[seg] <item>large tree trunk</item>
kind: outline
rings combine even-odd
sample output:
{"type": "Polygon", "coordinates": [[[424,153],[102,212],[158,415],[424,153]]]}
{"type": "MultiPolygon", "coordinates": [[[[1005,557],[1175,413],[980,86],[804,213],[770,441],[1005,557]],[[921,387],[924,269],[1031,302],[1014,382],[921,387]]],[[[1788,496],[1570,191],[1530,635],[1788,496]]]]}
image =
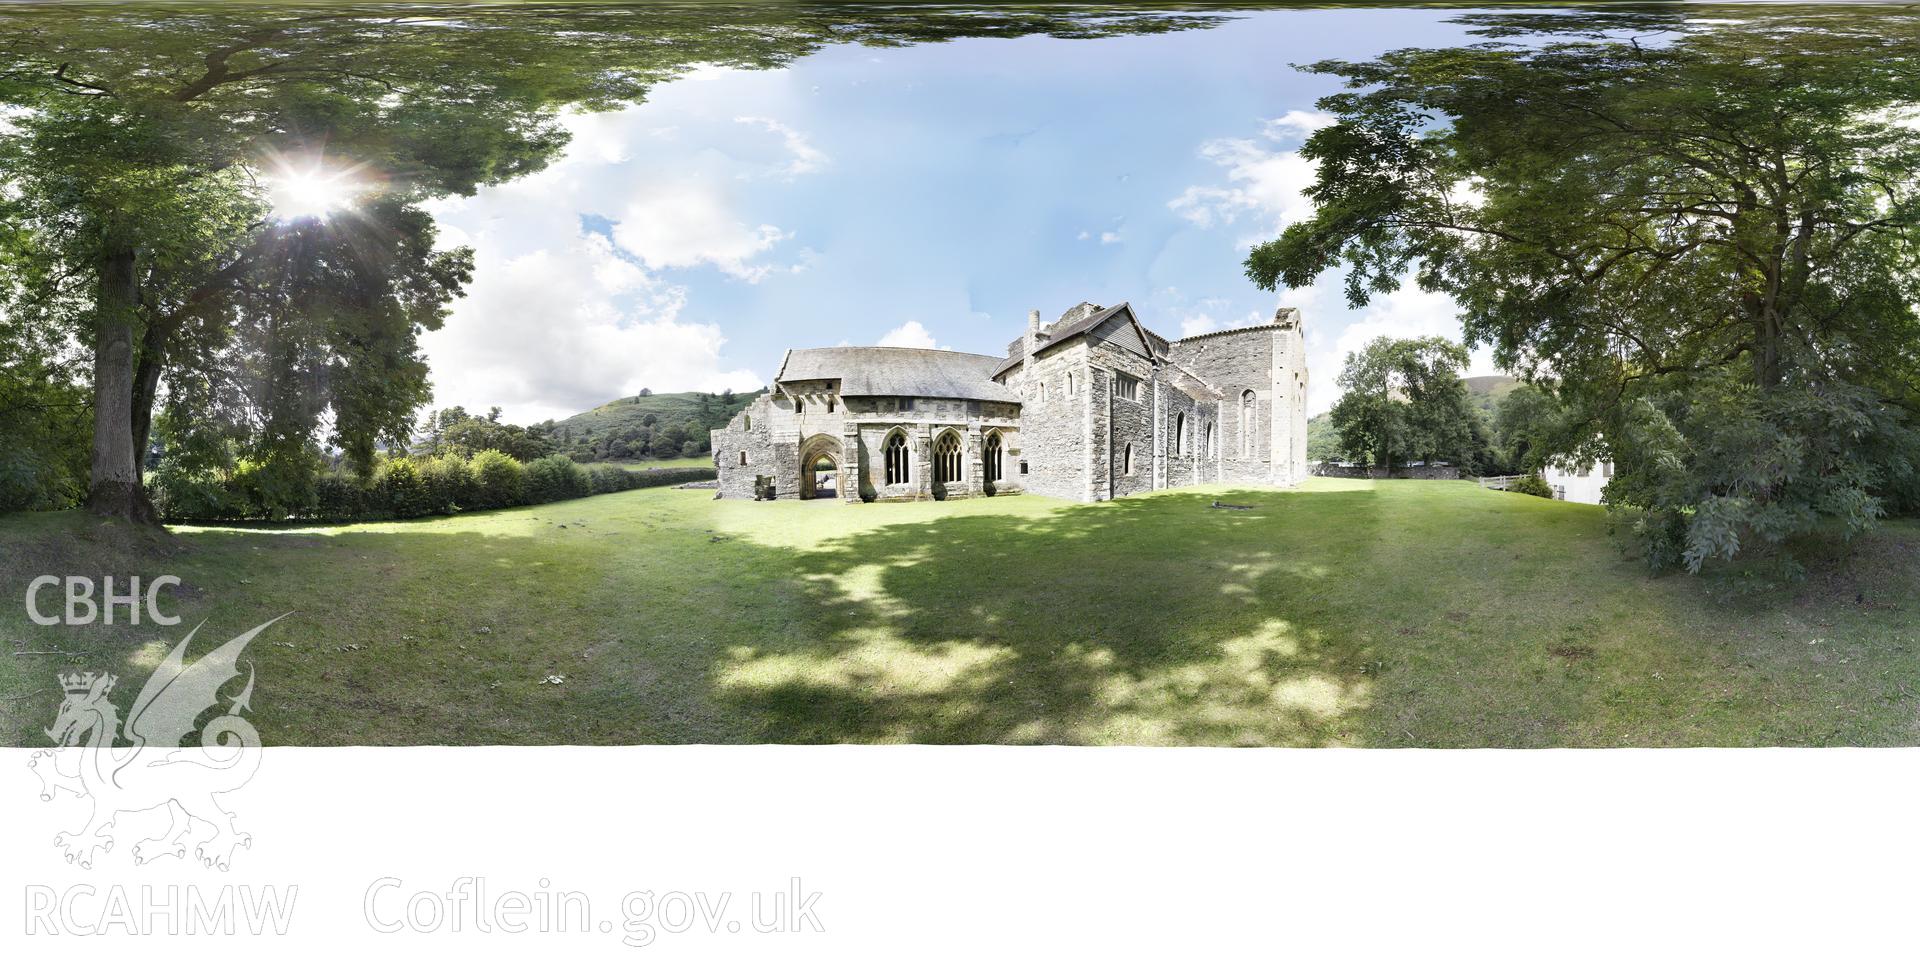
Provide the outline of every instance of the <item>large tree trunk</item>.
{"type": "Polygon", "coordinates": [[[109,250],[99,261],[96,301],[96,338],[94,364],[94,430],[88,508],[96,514],[144,523],[157,523],[157,514],[146,496],[140,479],[133,436],[134,356],[137,286],[134,251],[130,248],[109,250]]]}
{"type": "Polygon", "coordinates": [[[153,411],[157,395],[157,388],[173,326],[158,319],[153,319],[147,325],[134,378],[131,406],[131,425],[136,479],[144,483],[144,464],[150,440],[153,411]]]}

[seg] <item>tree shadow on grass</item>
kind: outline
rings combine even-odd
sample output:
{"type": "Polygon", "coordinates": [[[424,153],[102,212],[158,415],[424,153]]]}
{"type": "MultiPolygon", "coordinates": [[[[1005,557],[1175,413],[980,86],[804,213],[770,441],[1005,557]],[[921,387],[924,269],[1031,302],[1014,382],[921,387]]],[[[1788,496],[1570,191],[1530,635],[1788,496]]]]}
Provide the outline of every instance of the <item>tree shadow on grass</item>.
{"type": "Polygon", "coordinates": [[[1766,615],[1693,609],[1690,583],[1650,579],[1607,547],[1598,514],[1558,504],[1418,486],[1163,493],[1096,505],[965,503],[926,505],[707,504],[696,494],[633,492],[570,505],[331,533],[184,530],[167,552],[122,551],[77,518],[39,518],[0,525],[0,587],[18,596],[32,574],[178,574],[185,586],[165,607],[185,619],[181,628],[32,627],[18,604],[0,610],[0,639],[71,655],[6,658],[0,684],[0,744],[39,745],[60,696],[57,669],[111,669],[129,696],[188,627],[206,621],[192,653],[291,609],[247,651],[259,673],[252,714],[266,744],[905,742],[1499,746],[1703,743],[1910,742],[1910,726],[1882,729],[1902,702],[1863,695],[1911,679],[1906,586],[1848,581],[1844,603],[1808,608],[1835,623],[1831,643],[1809,647],[1794,603],[1766,615]],[[1857,715],[1831,710],[1836,698],[1863,705],[1857,715]],[[1255,509],[1213,510],[1215,497],[1255,509]]]}
{"type": "Polygon", "coordinates": [[[1328,556],[1323,526],[1330,515],[1353,525],[1339,543],[1365,544],[1371,491],[1294,496],[1270,491],[1233,494],[1253,511],[1211,510],[1212,495],[1176,493],[1029,515],[963,514],[872,527],[808,547],[771,546],[701,528],[671,503],[634,497],[586,522],[568,510],[478,520],[477,529],[406,523],[326,535],[206,530],[182,534],[183,551],[130,566],[131,573],[180,575],[190,589],[171,608],[186,620],[181,628],[121,631],[50,628],[42,636],[73,654],[33,664],[16,679],[29,696],[4,710],[5,741],[28,746],[58,700],[55,668],[110,669],[133,690],[189,625],[208,623],[192,653],[281,613],[296,611],[248,649],[259,676],[252,714],[266,744],[809,742],[1314,744],[1362,742],[1351,720],[1369,704],[1371,645],[1340,626],[1323,582],[1351,557],[1328,556]]]}
{"type": "MultiPolygon", "coordinates": [[[[1310,513],[1301,497],[1279,492],[1234,493],[1251,511],[1213,510],[1214,494],[1167,494],[1067,509],[1036,518],[968,515],[889,525],[836,540],[787,561],[794,580],[810,585],[809,618],[723,659],[714,673],[715,697],[761,719],[763,739],[811,742],[849,741],[1248,744],[1358,743],[1350,715],[1369,704],[1371,645],[1338,628],[1321,582],[1343,558],[1293,548],[1307,539],[1325,545],[1324,531],[1300,528],[1335,513],[1360,527],[1372,522],[1368,490],[1315,494],[1310,513]]],[[[1340,538],[1363,551],[1368,532],[1356,527],[1340,538]]]]}

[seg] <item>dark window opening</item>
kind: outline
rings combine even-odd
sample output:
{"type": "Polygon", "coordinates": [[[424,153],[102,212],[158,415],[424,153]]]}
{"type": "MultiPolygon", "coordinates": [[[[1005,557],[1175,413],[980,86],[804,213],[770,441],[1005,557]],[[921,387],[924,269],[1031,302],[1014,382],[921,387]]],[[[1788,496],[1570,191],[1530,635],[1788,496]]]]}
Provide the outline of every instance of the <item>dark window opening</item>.
{"type": "Polygon", "coordinates": [[[887,440],[884,447],[885,475],[887,485],[909,483],[908,445],[904,434],[894,433],[887,440]]]}
{"type": "Polygon", "coordinates": [[[943,483],[960,481],[961,477],[961,445],[958,437],[950,432],[943,435],[936,444],[934,460],[935,481],[943,483]]]}

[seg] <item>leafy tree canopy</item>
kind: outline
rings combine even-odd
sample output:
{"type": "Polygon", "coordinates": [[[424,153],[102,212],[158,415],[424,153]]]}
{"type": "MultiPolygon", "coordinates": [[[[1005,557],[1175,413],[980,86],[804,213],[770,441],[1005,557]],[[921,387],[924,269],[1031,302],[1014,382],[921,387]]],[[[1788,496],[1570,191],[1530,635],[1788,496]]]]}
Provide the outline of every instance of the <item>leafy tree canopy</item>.
{"type": "Polygon", "coordinates": [[[1308,69],[1346,79],[1348,89],[1321,102],[1339,121],[1313,134],[1302,152],[1318,164],[1313,215],[1250,253],[1247,273],[1263,286],[1308,284],[1328,269],[1345,268],[1348,299],[1358,305],[1412,277],[1424,289],[1447,292],[1459,303],[1467,343],[1492,345],[1497,362],[1546,385],[1568,412],[1555,452],[1616,460],[1610,502],[1634,509],[1653,562],[1694,568],[1758,544],[1792,568],[1780,546],[1802,533],[1864,530],[1913,484],[1920,333],[1913,305],[1920,297],[1920,15],[1901,9],[1875,14],[1796,8],[1697,18],[1693,12],[1490,14],[1471,18],[1490,39],[1464,48],[1398,50],[1366,63],[1326,61],[1308,69]]]}
{"type": "MultiPolygon", "coordinates": [[[[469,254],[438,249],[420,201],[519,177],[547,165],[564,147],[563,111],[605,109],[642,100],[649,87],[702,63],[768,69],[834,43],[897,45],[979,36],[1095,37],[1186,29],[1218,18],[1087,6],[979,8],[818,4],[537,5],[28,5],[0,8],[0,295],[10,326],[53,339],[59,378],[88,394],[92,422],[87,483],[90,506],[103,514],[151,520],[140,477],[156,400],[167,393],[171,441],[210,460],[242,453],[298,471],[323,431],[365,470],[378,443],[401,441],[427,392],[417,335],[439,325],[468,280],[469,254]],[[355,178],[365,199],[350,215],[289,222],[265,203],[272,179],[290,172],[355,178]]],[[[45,486],[76,471],[59,449],[30,468],[45,486]]],[[[0,375],[35,376],[25,364],[0,375]]]]}
{"type": "Polygon", "coordinates": [[[1473,469],[1487,442],[1459,373],[1469,360],[1464,347],[1442,338],[1396,339],[1381,337],[1369,342],[1361,351],[1349,355],[1337,381],[1345,392],[1329,414],[1344,455],[1360,463],[1388,468],[1414,460],[1444,460],[1473,469]]]}

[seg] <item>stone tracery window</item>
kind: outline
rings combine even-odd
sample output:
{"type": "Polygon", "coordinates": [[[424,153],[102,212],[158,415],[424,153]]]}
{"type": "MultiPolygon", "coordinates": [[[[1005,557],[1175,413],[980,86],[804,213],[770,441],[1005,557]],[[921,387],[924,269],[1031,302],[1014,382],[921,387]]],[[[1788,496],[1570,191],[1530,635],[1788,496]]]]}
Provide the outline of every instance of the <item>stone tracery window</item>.
{"type": "Polygon", "coordinates": [[[961,445],[958,436],[949,431],[941,436],[936,443],[934,453],[934,481],[943,483],[960,481],[961,477],[961,445]]]}
{"type": "Polygon", "coordinates": [[[1001,436],[997,431],[989,435],[986,441],[983,462],[983,478],[986,483],[993,483],[999,481],[1002,477],[1002,464],[1003,446],[1001,436]]]}
{"type": "Polygon", "coordinates": [[[884,445],[885,478],[888,485],[908,483],[910,479],[908,443],[904,433],[896,432],[889,436],[884,445]]]}

